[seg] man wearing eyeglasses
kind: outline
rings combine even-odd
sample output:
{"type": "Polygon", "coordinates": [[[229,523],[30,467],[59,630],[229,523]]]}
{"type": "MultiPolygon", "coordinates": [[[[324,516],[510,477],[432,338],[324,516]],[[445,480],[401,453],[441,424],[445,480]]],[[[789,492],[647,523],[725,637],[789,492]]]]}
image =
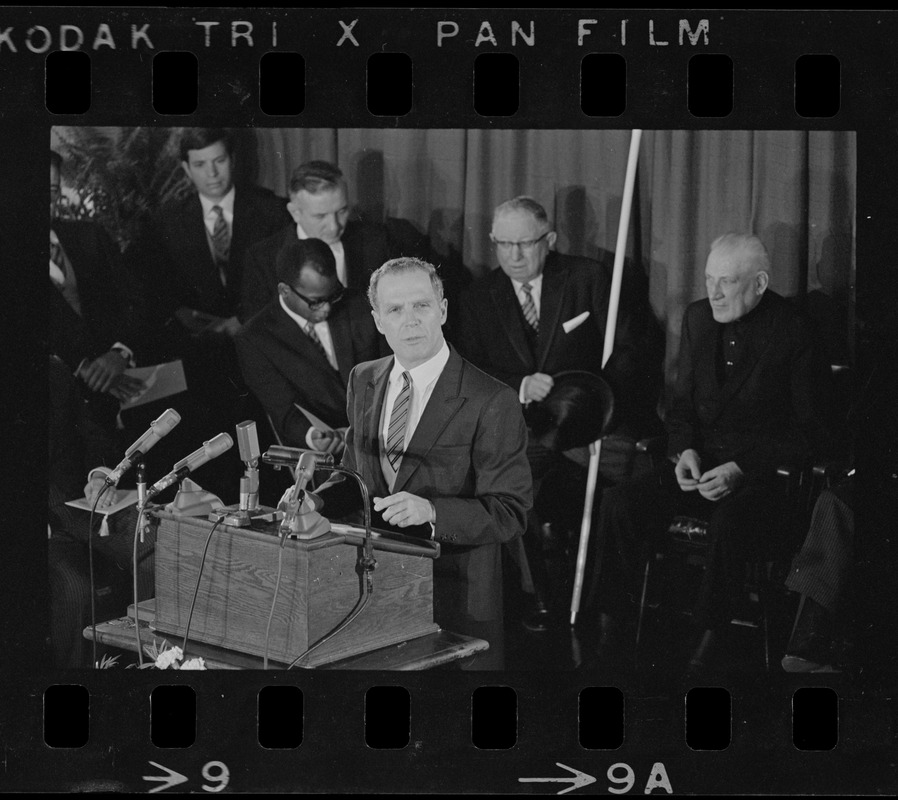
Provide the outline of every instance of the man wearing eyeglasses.
{"type": "MultiPolygon", "coordinates": [[[[574,369],[602,375],[615,392],[616,404],[634,394],[631,390],[638,356],[631,331],[630,311],[623,300],[619,312],[613,356],[603,371],[601,362],[610,286],[610,271],[593,259],[559,254],[554,248],[556,237],[544,208],[532,198],[520,195],[499,205],[494,211],[491,235],[499,268],[474,284],[463,299],[460,315],[458,346],[464,357],[517,391],[532,438],[527,452],[534,478],[534,498],[549,475],[571,466],[564,457],[537,443],[535,432],[545,414],[541,404],[553,389],[555,375],[574,369]]],[[[527,627],[537,631],[547,627],[547,579],[540,546],[541,524],[536,512],[530,511],[525,542],[536,591],[536,612],[523,620],[527,627]]]]}
{"type": "Polygon", "coordinates": [[[331,246],[318,239],[294,239],[281,248],[276,257],[276,297],[250,320],[235,340],[241,371],[245,381],[262,404],[282,442],[288,446],[305,447],[339,455],[343,449],[343,435],[348,424],[346,413],[346,387],[350,371],[357,363],[377,358],[386,353],[386,344],[377,331],[364,299],[359,295],[345,289],[337,276],[336,262],[331,246]]]}

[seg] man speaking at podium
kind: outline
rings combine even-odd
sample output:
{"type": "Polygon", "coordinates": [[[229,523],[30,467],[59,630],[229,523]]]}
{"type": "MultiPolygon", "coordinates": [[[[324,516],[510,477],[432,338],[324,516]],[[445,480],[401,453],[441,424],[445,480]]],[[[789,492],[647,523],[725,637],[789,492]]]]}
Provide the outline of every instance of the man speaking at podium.
{"type": "Polygon", "coordinates": [[[441,281],[433,265],[411,257],[387,261],[370,278],[368,296],[376,325],[395,355],[357,365],[351,373],[347,394],[347,412],[350,424],[342,464],[361,473],[373,500],[372,525],[429,537],[439,542],[442,550],[434,565],[434,619],[444,629],[488,640],[491,648],[465,665],[466,669],[502,669],[504,660],[502,597],[501,544],[522,535],[532,499],[530,470],[526,456],[527,433],[518,398],[510,388],[475,368],[444,342],[442,327],[448,315],[441,281]]]}

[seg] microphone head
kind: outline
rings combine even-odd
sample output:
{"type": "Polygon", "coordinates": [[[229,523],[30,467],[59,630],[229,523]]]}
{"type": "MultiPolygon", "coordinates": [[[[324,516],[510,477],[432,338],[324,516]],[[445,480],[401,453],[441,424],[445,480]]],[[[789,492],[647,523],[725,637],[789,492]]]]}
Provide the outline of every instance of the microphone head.
{"type": "Polygon", "coordinates": [[[250,462],[258,459],[260,455],[260,451],[257,430],[255,421],[250,420],[239,423],[236,427],[237,438],[240,455],[240,459],[245,462],[250,462]]]}
{"type": "Polygon", "coordinates": [[[173,409],[170,408],[165,411],[154,421],[151,424],[156,433],[160,438],[168,434],[181,420],[180,414],[173,409]]]}
{"type": "Polygon", "coordinates": [[[204,443],[204,450],[209,459],[215,458],[232,448],[234,443],[232,437],[226,433],[220,433],[212,439],[204,443]]]}

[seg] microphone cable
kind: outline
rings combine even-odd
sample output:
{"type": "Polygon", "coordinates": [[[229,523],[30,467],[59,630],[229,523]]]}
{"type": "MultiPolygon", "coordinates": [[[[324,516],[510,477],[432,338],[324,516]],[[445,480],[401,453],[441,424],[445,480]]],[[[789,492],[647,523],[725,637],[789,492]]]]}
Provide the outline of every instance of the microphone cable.
{"type": "Polygon", "coordinates": [[[187,645],[191,623],[203,571],[206,560],[208,549],[215,531],[222,522],[222,518],[215,522],[211,528],[204,546],[191,604],[189,610],[188,617],[182,644],[182,659],[186,659],[187,645]]]}
{"type": "Polygon", "coordinates": [[[373,592],[373,572],[376,566],[376,561],[373,555],[373,542],[372,537],[370,499],[368,490],[360,473],[353,469],[346,467],[335,465],[327,468],[353,477],[359,485],[363,500],[363,506],[365,533],[365,540],[358,562],[365,580],[361,595],[355,607],[345,619],[335,628],[298,656],[288,665],[287,670],[291,669],[300,661],[348,627],[361,613],[369,603],[373,592]]]}
{"type": "Polygon", "coordinates": [[[89,519],[88,532],[89,585],[90,595],[92,646],[92,668],[97,669],[97,652],[96,609],[95,596],[96,592],[93,551],[93,525],[96,509],[100,499],[110,486],[104,483],[104,485],[97,495],[91,508],[89,519]]]}

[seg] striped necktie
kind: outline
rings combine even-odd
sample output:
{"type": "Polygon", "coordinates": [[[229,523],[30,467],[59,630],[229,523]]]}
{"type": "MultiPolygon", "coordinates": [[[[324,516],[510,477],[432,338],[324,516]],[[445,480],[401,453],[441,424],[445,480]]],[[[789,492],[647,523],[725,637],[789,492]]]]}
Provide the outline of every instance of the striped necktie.
{"type": "Polygon", "coordinates": [[[229,260],[229,255],[231,240],[231,234],[223,214],[223,210],[220,205],[216,205],[211,208],[217,215],[212,234],[212,241],[215,261],[218,266],[226,265],[229,260]]]}
{"type": "Polygon", "coordinates": [[[530,283],[525,283],[521,286],[524,293],[524,301],[522,305],[523,314],[527,322],[536,333],[539,329],[539,320],[535,305],[532,296],[532,287],[530,283]]]}
{"type": "Polygon", "coordinates": [[[404,451],[404,443],[411,403],[412,387],[409,372],[403,371],[402,376],[404,382],[401,390],[394,403],[389,424],[386,445],[386,453],[390,466],[398,472],[398,466],[404,451]]]}
{"type": "Polygon", "coordinates": [[[329,361],[326,350],[318,334],[315,329],[314,325],[311,321],[307,321],[305,328],[306,333],[311,340],[325,357],[329,361]]]}

